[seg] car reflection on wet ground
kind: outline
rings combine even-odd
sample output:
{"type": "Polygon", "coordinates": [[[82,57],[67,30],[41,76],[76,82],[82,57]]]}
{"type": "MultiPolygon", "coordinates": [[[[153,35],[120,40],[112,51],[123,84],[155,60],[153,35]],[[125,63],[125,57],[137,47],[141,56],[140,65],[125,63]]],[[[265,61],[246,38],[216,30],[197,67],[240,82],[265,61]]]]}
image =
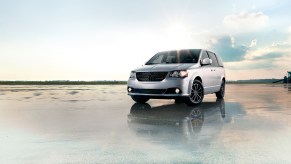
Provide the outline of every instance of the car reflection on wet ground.
{"type": "Polygon", "coordinates": [[[127,95],[125,85],[84,86],[0,86],[0,163],[146,163],[229,163],[291,163],[291,90],[291,86],[281,84],[271,85],[236,85],[227,85],[226,96],[224,100],[217,100],[214,95],[207,95],[202,105],[190,107],[183,104],[174,104],[174,100],[151,100],[146,104],[136,104],[127,95]]]}
{"type": "Polygon", "coordinates": [[[133,105],[128,116],[128,122],[129,128],[135,131],[137,135],[143,138],[148,138],[148,140],[157,143],[174,143],[167,146],[178,146],[183,149],[196,147],[198,147],[194,145],[210,138],[207,137],[215,137],[215,135],[219,133],[223,126],[225,115],[225,104],[223,100],[222,101],[212,102],[206,102],[197,107],[190,107],[183,104],[173,104],[160,106],[151,108],[149,104],[137,104],[137,103],[133,105]]]}

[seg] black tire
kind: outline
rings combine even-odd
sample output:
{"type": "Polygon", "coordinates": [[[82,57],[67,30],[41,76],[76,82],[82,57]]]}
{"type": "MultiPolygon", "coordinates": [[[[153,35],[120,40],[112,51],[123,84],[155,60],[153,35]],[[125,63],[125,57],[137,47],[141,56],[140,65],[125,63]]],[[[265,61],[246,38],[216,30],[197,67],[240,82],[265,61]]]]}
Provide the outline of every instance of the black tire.
{"type": "Polygon", "coordinates": [[[223,99],[225,94],[225,80],[223,80],[221,84],[220,90],[219,91],[215,93],[217,98],[219,99],[223,99]]]}
{"type": "Polygon", "coordinates": [[[203,100],[204,96],[204,88],[202,83],[198,80],[194,80],[193,84],[192,85],[191,91],[189,96],[186,100],[186,104],[190,106],[196,105],[200,104],[203,100]]]}
{"type": "Polygon", "coordinates": [[[144,103],[148,101],[149,99],[149,97],[143,96],[131,96],[131,97],[135,102],[140,103],[144,103]]]}

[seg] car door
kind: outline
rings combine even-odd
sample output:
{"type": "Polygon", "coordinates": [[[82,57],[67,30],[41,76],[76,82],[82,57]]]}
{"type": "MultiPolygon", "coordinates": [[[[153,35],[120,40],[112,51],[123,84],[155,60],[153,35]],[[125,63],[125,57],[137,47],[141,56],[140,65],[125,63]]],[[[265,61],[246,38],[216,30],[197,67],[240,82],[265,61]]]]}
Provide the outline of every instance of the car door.
{"type": "MultiPolygon", "coordinates": [[[[205,94],[211,93],[212,91],[213,86],[214,84],[213,79],[214,81],[213,71],[210,70],[212,70],[212,66],[210,65],[202,65],[201,67],[203,79],[202,78],[204,89],[205,94]]],[[[208,58],[209,58],[209,56],[206,51],[202,51],[201,58],[201,63],[203,59],[208,58]]]]}
{"type": "Polygon", "coordinates": [[[218,89],[219,90],[221,83],[221,75],[220,77],[221,72],[218,62],[218,61],[215,54],[212,52],[207,51],[207,52],[209,56],[212,61],[211,68],[211,74],[213,77],[212,76],[213,82],[213,87],[215,93],[218,89]]]}
{"type": "MultiPolygon", "coordinates": [[[[218,82],[219,84],[217,85],[221,86],[222,80],[224,77],[225,79],[225,73],[224,66],[222,60],[219,56],[220,55],[215,54],[216,57],[218,62],[218,66],[216,70],[216,72],[218,75],[218,82]]],[[[219,88],[220,90],[220,87],[219,88]]]]}

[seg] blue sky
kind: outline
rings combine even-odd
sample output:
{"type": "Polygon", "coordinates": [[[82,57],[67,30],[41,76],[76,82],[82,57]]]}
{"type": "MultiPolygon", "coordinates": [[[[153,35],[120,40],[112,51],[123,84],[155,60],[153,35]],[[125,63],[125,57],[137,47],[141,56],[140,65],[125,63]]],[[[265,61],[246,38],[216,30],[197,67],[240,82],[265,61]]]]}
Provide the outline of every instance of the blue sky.
{"type": "Polygon", "coordinates": [[[291,2],[286,0],[262,1],[247,1],[229,0],[223,1],[167,0],[82,0],[52,0],[48,1],[36,0],[30,0],[24,1],[18,0],[0,1],[0,80],[126,80],[131,69],[140,66],[157,52],[170,49],[191,48],[204,48],[214,51],[221,55],[225,63],[228,80],[263,78],[282,78],[287,70],[291,70],[291,13],[289,9],[291,2]]]}

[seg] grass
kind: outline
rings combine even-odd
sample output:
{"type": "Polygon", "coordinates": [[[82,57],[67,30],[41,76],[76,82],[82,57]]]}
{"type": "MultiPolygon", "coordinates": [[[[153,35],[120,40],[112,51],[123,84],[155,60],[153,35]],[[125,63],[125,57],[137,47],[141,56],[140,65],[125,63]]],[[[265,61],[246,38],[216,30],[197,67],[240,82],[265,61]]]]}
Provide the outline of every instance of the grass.
{"type": "Polygon", "coordinates": [[[55,81],[0,81],[0,85],[123,85],[128,83],[125,81],[77,81],[61,80],[57,80],[55,81]]]}

